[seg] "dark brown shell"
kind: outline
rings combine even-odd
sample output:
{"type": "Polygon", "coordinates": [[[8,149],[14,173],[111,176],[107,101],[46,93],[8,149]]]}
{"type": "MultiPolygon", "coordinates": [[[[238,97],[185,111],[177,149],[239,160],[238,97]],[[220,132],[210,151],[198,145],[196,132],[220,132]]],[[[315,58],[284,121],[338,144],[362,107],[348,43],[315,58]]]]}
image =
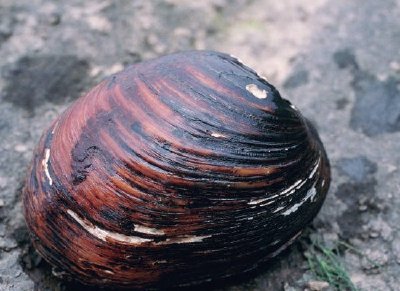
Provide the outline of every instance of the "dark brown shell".
{"type": "Polygon", "coordinates": [[[65,111],[44,134],[36,151],[24,191],[24,213],[36,248],[45,259],[84,283],[128,287],[171,287],[195,284],[236,275],[253,269],[285,248],[317,214],[323,202],[329,186],[330,174],[327,156],[315,130],[287,100],[281,98],[277,90],[253,71],[229,55],[206,51],[194,51],[171,55],[134,65],[102,82],[65,111]]]}

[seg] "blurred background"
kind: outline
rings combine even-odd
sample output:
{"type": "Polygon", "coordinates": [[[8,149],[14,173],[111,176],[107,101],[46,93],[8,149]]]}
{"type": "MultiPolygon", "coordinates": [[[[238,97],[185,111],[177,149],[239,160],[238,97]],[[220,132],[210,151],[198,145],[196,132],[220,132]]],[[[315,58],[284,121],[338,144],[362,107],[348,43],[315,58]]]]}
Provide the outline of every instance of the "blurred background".
{"type": "Polygon", "coordinates": [[[33,149],[45,127],[74,100],[105,77],[121,70],[127,65],[176,51],[196,49],[212,49],[232,54],[263,75],[306,116],[315,123],[331,160],[333,175],[331,187],[325,204],[316,220],[299,241],[252,277],[218,286],[218,290],[399,290],[400,282],[400,192],[400,0],[336,0],[280,0],[207,0],[103,1],[0,0],[0,290],[86,290],[82,286],[66,283],[54,276],[51,269],[32,248],[22,216],[20,198],[25,174],[33,149]]]}

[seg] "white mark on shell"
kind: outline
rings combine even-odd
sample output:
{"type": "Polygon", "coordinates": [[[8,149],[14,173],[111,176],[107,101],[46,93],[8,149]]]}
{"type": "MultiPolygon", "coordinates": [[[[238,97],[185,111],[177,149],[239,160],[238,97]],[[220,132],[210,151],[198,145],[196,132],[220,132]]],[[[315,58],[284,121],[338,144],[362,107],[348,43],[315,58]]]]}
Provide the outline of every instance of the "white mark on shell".
{"type": "Polygon", "coordinates": [[[212,131],[211,136],[218,138],[226,138],[227,136],[223,134],[217,132],[213,132],[212,131]]]}
{"type": "Polygon", "coordinates": [[[317,185],[313,184],[315,185],[307,192],[307,196],[305,197],[309,197],[312,203],[313,201],[314,203],[314,199],[317,193],[315,186],[317,185]]]}
{"type": "MultiPolygon", "coordinates": [[[[300,231],[297,233],[285,243],[275,251],[269,255],[268,254],[268,258],[271,258],[276,256],[288,247],[301,235],[302,231],[300,231]]],[[[271,245],[277,244],[280,241],[274,241],[271,245]]]]}
{"type": "Polygon", "coordinates": [[[268,198],[261,198],[263,199],[250,200],[252,201],[248,202],[248,205],[256,205],[268,200],[268,198]]]}
{"type": "Polygon", "coordinates": [[[42,165],[44,168],[44,170],[45,174],[49,181],[49,185],[51,186],[53,182],[48,169],[48,164],[50,157],[50,150],[51,149],[47,148],[45,150],[45,156],[43,160],[42,161],[42,165]]]}
{"type": "Polygon", "coordinates": [[[270,244],[270,245],[274,245],[278,244],[281,240],[276,240],[271,243],[270,244]]]}
{"type": "Polygon", "coordinates": [[[309,179],[311,179],[315,174],[320,164],[320,158],[311,172],[309,176],[309,179]]]}
{"type": "Polygon", "coordinates": [[[270,200],[272,201],[269,201],[265,203],[260,204],[259,206],[262,207],[269,205],[275,202],[275,200],[270,200]]]}
{"type": "Polygon", "coordinates": [[[155,235],[164,235],[165,233],[164,231],[157,229],[144,226],[139,225],[135,225],[134,228],[135,231],[138,232],[146,234],[155,235]]]}
{"type": "Polygon", "coordinates": [[[88,232],[92,235],[99,239],[103,241],[108,241],[106,240],[111,239],[121,243],[130,244],[139,244],[152,241],[151,239],[136,237],[138,236],[129,236],[122,234],[114,232],[109,231],[102,229],[88,221],[81,218],[73,211],[68,208],[67,213],[77,222],[88,232]]]}
{"type": "MultiPolygon", "coordinates": [[[[211,235],[201,236],[190,235],[186,236],[180,236],[173,238],[168,238],[164,241],[156,242],[152,239],[135,236],[130,236],[118,233],[105,230],[84,219],[80,218],[78,214],[68,208],[67,212],[71,217],[89,233],[95,237],[99,239],[104,241],[113,240],[119,243],[125,244],[138,245],[145,243],[150,243],[153,245],[166,245],[173,244],[194,243],[201,242],[205,239],[211,237],[211,235]]],[[[142,226],[140,226],[139,229],[142,233],[153,234],[158,234],[165,233],[160,230],[153,229],[142,226]]],[[[135,226],[135,231],[138,231],[137,228],[139,226],[135,226]]]]}
{"type": "Polygon", "coordinates": [[[104,270],[105,273],[113,275],[114,273],[115,275],[115,273],[109,270],[104,270]]]}
{"type": "MultiPolygon", "coordinates": [[[[298,180],[293,184],[287,188],[280,192],[268,197],[264,198],[254,199],[251,200],[246,204],[251,205],[256,205],[265,206],[270,204],[274,202],[274,198],[284,195],[288,196],[292,194],[297,190],[304,186],[305,183],[309,180],[313,178],[316,173],[318,169],[320,164],[320,160],[318,160],[309,175],[307,179],[303,180],[298,180]],[[269,202],[265,203],[263,203],[267,201],[269,202]]],[[[312,196],[312,200],[316,194],[317,193],[313,193],[312,196]]],[[[315,189],[315,183],[313,187],[309,191],[311,191],[314,187],[315,189]]],[[[308,193],[307,191],[307,196],[306,194],[307,199],[311,197],[307,197],[308,193]]]]}
{"type": "Polygon", "coordinates": [[[286,216],[298,210],[299,207],[303,204],[309,199],[310,199],[312,203],[317,192],[316,193],[315,183],[312,188],[308,190],[306,195],[303,199],[303,200],[298,203],[295,204],[291,207],[282,213],[282,215],[286,216]]]}
{"type": "Polygon", "coordinates": [[[268,81],[267,77],[261,74],[258,74],[260,78],[261,78],[265,81],[268,82],[268,81]]]}
{"type": "Polygon", "coordinates": [[[247,85],[246,86],[246,90],[250,92],[254,96],[257,98],[261,99],[265,99],[267,97],[267,93],[264,89],[260,89],[256,84],[249,84],[247,85]]]}
{"type": "MultiPolygon", "coordinates": [[[[285,216],[290,214],[298,210],[299,207],[309,199],[310,199],[312,203],[317,193],[315,186],[316,188],[316,181],[313,186],[308,190],[306,195],[303,199],[303,200],[298,203],[295,204],[281,214],[285,216]]],[[[308,180],[312,179],[316,173],[319,167],[320,163],[320,158],[317,163],[315,165],[313,169],[307,179],[293,190],[294,191],[302,186],[308,180]]]]}
{"type": "Polygon", "coordinates": [[[273,199],[279,196],[287,194],[287,196],[295,192],[295,190],[299,189],[300,188],[305,184],[307,180],[301,181],[303,180],[298,180],[292,185],[286,189],[276,194],[266,198],[264,198],[252,200],[249,203],[248,201],[248,205],[255,205],[260,204],[266,201],[271,200],[273,201],[271,201],[260,206],[265,206],[270,204],[274,201],[271,199],[273,199]]]}
{"type": "Polygon", "coordinates": [[[282,206],[277,207],[274,211],[271,212],[274,213],[279,212],[281,210],[285,208],[282,206]]]}
{"type": "Polygon", "coordinates": [[[58,126],[59,121],[57,119],[57,121],[54,126],[51,132],[52,135],[54,135],[54,133],[58,126]]]}
{"type": "Polygon", "coordinates": [[[239,58],[235,56],[232,54],[230,54],[231,57],[235,59],[240,63],[243,65],[245,65],[243,61],[239,58]]]}
{"type": "Polygon", "coordinates": [[[307,180],[302,181],[304,180],[297,180],[295,183],[288,188],[279,193],[279,195],[283,195],[288,193],[291,194],[292,190],[295,190],[301,187],[306,181],[307,180]]]}
{"type": "Polygon", "coordinates": [[[175,244],[190,243],[201,242],[205,239],[211,237],[211,235],[207,235],[205,236],[184,236],[173,238],[169,238],[164,241],[158,242],[154,244],[161,245],[175,244]]]}

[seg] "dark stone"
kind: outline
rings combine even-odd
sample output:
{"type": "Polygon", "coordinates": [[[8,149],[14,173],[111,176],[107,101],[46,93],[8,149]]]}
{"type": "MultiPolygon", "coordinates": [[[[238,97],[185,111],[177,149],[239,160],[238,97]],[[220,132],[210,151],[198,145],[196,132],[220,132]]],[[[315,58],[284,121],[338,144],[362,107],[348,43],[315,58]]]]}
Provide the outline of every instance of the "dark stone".
{"type": "Polygon", "coordinates": [[[3,133],[4,131],[4,135],[5,137],[7,132],[8,133],[10,129],[10,125],[8,121],[9,120],[0,120],[0,132],[2,132],[3,133]]]}
{"type": "Polygon", "coordinates": [[[288,89],[295,88],[308,83],[309,79],[309,72],[305,70],[299,70],[297,71],[296,71],[287,78],[283,85],[284,87],[288,89]]]}
{"type": "Polygon", "coordinates": [[[358,69],[358,64],[355,57],[354,53],[348,48],[345,49],[337,51],[333,54],[333,59],[337,65],[340,69],[349,68],[358,69]]]}
{"type": "Polygon", "coordinates": [[[26,226],[24,225],[14,229],[14,230],[12,234],[13,237],[18,244],[19,245],[21,246],[29,243],[30,240],[28,230],[26,226]]]}
{"type": "Polygon", "coordinates": [[[15,24],[15,20],[13,16],[13,13],[4,7],[0,7],[0,45],[6,41],[12,36],[15,24]]]}
{"type": "Polygon", "coordinates": [[[360,130],[365,134],[369,136],[374,136],[385,133],[392,133],[400,130],[400,93],[399,89],[400,81],[392,77],[385,81],[380,81],[374,76],[366,72],[356,71],[355,74],[354,81],[352,84],[356,94],[356,102],[352,110],[350,125],[354,130],[360,130]]]}
{"type": "Polygon", "coordinates": [[[42,55],[40,56],[25,56],[18,60],[8,71],[4,76],[7,83],[5,90],[4,100],[33,113],[35,108],[40,106],[46,102],[51,102],[55,104],[62,104],[77,98],[81,93],[90,83],[87,77],[87,72],[90,65],[84,60],[79,59],[75,56],[71,55],[42,55]]]}
{"type": "Polygon", "coordinates": [[[52,13],[49,17],[48,22],[49,20],[49,24],[55,26],[60,24],[61,22],[61,15],[58,13],[52,13]]]}
{"type": "Polygon", "coordinates": [[[361,236],[364,232],[363,227],[361,227],[369,221],[371,213],[364,213],[359,210],[359,203],[362,199],[366,198],[367,201],[363,202],[369,205],[373,205],[375,202],[375,191],[376,181],[374,178],[363,183],[344,183],[339,186],[335,194],[340,199],[349,207],[338,218],[337,220],[340,230],[341,237],[345,240],[361,236]]]}
{"type": "Polygon", "coordinates": [[[377,183],[375,179],[373,178],[361,183],[344,183],[339,185],[335,195],[349,206],[353,207],[358,205],[360,198],[374,199],[375,193],[375,187],[377,183]]]}
{"type": "Polygon", "coordinates": [[[33,246],[30,245],[27,251],[23,253],[19,259],[19,262],[21,266],[22,266],[24,270],[31,270],[38,267],[42,262],[43,261],[42,258],[36,250],[34,250],[33,246]]]}
{"type": "Polygon", "coordinates": [[[336,101],[336,109],[341,110],[345,109],[349,103],[349,100],[346,98],[341,98],[336,101]]]}
{"type": "Polygon", "coordinates": [[[341,233],[340,234],[342,238],[342,239],[347,240],[353,238],[359,237],[364,231],[362,227],[365,223],[363,219],[362,218],[362,213],[361,213],[354,208],[356,207],[350,207],[350,208],[343,212],[343,213],[340,217],[339,216],[337,221],[340,228],[341,233]]]}
{"type": "Polygon", "coordinates": [[[340,184],[335,194],[337,198],[343,201],[348,207],[337,220],[341,231],[341,235],[343,239],[348,239],[360,236],[364,233],[362,226],[367,223],[370,218],[371,211],[377,210],[373,205],[377,204],[376,197],[376,188],[377,182],[374,176],[377,170],[377,164],[362,156],[357,157],[341,159],[338,161],[337,166],[340,174],[347,176],[350,180],[350,182],[340,184]],[[363,204],[371,210],[366,213],[361,212],[359,209],[360,204],[363,204]]]}
{"type": "Polygon", "coordinates": [[[400,92],[399,90],[400,80],[391,77],[384,81],[378,80],[376,76],[360,69],[354,53],[348,48],[334,53],[333,58],[340,69],[349,68],[354,76],[351,85],[355,92],[356,97],[356,101],[352,111],[350,125],[354,130],[360,130],[368,136],[375,136],[384,133],[392,133],[400,130],[400,102],[397,101],[400,99],[400,92]]]}
{"type": "Polygon", "coordinates": [[[142,61],[143,59],[142,55],[138,52],[132,51],[128,51],[126,55],[124,56],[123,63],[125,66],[128,65],[134,64],[142,61]]]}
{"type": "Polygon", "coordinates": [[[343,239],[347,240],[353,238],[362,236],[365,232],[363,227],[371,218],[371,214],[381,211],[378,206],[379,202],[376,197],[376,190],[377,180],[371,175],[376,172],[376,165],[365,158],[363,157],[353,159],[343,160],[342,171],[354,179],[354,181],[347,183],[343,183],[338,186],[335,196],[344,202],[348,208],[336,219],[340,228],[340,234],[343,239]],[[364,205],[370,210],[365,212],[360,211],[359,206],[364,205]]]}

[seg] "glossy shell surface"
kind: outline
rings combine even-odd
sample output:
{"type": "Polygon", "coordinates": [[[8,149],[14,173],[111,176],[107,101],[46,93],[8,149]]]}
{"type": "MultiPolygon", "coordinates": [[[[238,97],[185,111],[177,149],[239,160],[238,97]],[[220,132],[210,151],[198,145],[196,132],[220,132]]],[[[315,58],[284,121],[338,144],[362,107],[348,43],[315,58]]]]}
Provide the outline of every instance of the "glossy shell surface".
{"type": "Polygon", "coordinates": [[[291,103],[280,97],[278,91],[263,78],[231,56],[211,51],[194,51],[174,54],[134,65],[106,79],[69,107],[45,132],[36,150],[24,190],[24,213],[36,248],[47,261],[87,284],[133,287],[184,286],[233,276],[253,269],[285,248],[317,214],[324,200],[330,181],[329,163],[316,131],[291,103]]]}

